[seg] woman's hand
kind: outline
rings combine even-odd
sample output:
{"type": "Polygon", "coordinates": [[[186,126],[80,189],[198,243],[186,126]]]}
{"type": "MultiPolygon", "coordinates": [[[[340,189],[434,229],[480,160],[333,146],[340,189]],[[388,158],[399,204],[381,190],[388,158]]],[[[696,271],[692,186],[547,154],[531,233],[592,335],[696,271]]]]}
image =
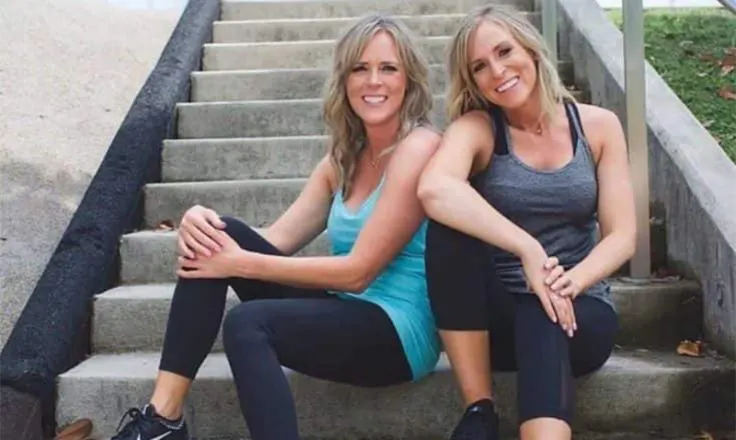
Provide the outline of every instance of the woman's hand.
{"type": "Polygon", "coordinates": [[[577,328],[572,300],[568,297],[563,297],[552,291],[546,282],[552,273],[559,273],[559,260],[555,257],[549,257],[540,245],[522,254],[521,260],[529,288],[537,295],[545,311],[552,321],[559,324],[568,336],[572,337],[574,332],[577,328]]]}
{"type": "Polygon", "coordinates": [[[242,249],[225,231],[216,231],[214,240],[221,244],[219,251],[208,257],[204,256],[198,256],[194,258],[188,258],[181,255],[178,260],[177,276],[184,278],[227,278],[235,276],[239,274],[239,268],[247,264],[248,257],[251,253],[242,249]]]}
{"type": "Polygon", "coordinates": [[[573,300],[581,293],[582,289],[579,283],[575,279],[571,272],[564,270],[563,266],[557,264],[554,269],[550,271],[549,275],[545,280],[545,284],[549,287],[551,291],[560,296],[573,300]]]}
{"type": "Polygon", "coordinates": [[[222,249],[223,243],[219,239],[221,230],[225,228],[225,224],[213,210],[197,205],[195,205],[184,214],[179,227],[177,244],[180,255],[189,259],[195,259],[202,256],[209,257],[214,253],[218,252],[222,249]]]}

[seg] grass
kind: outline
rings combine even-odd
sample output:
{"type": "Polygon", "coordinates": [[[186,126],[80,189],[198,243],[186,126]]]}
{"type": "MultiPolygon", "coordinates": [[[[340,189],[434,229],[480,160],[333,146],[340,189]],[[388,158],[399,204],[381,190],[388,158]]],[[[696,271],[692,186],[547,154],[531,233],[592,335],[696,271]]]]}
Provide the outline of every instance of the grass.
{"type": "MultiPolygon", "coordinates": [[[[724,74],[729,69],[725,66],[736,64],[736,15],[722,9],[701,8],[697,9],[647,9],[644,16],[645,46],[646,58],[695,116],[719,143],[732,161],[736,162],[736,68],[724,74]],[[733,93],[730,100],[718,94],[724,94],[733,93]]],[[[608,15],[617,26],[622,27],[621,10],[611,10],[608,15]]]]}

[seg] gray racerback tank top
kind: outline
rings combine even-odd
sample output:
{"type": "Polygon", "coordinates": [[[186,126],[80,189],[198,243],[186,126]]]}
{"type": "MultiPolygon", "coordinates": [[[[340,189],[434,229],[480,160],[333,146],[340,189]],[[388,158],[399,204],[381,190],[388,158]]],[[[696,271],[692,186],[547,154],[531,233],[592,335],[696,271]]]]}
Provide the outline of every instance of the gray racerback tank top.
{"type": "MultiPolygon", "coordinates": [[[[502,112],[495,108],[488,110],[493,122],[495,145],[491,165],[471,179],[471,185],[499,212],[538,240],[549,255],[558,257],[561,264],[568,270],[586,257],[597,243],[597,212],[598,190],[594,158],[583,132],[577,108],[573,102],[565,102],[565,108],[571,131],[573,154],[572,160],[562,167],[555,170],[544,171],[535,169],[522,162],[515,154],[506,122],[502,112]]],[[[527,289],[520,260],[515,255],[493,246],[489,247],[500,279],[511,293],[532,293],[527,289]]],[[[590,287],[584,294],[598,298],[613,306],[610,297],[610,288],[607,282],[603,281],[590,287]]]]}

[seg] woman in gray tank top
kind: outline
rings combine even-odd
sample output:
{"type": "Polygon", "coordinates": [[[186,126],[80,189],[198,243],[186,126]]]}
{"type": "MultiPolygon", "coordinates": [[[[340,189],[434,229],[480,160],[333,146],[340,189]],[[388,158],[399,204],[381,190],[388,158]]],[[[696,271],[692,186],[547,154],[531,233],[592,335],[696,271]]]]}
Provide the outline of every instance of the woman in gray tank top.
{"type": "Polygon", "coordinates": [[[517,11],[493,4],[469,13],[454,37],[449,60],[450,87],[447,100],[450,123],[443,137],[442,145],[424,172],[417,192],[431,221],[427,234],[426,264],[431,307],[467,408],[451,439],[498,439],[498,421],[491,388],[491,370],[516,370],[517,376],[518,421],[521,439],[570,439],[574,404],[574,378],[596,371],[606,362],[613,348],[618,322],[605,279],[632,257],[635,239],[634,204],[623,131],[616,115],[603,108],[576,103],[561,81],[536,28],[517,11]]]}

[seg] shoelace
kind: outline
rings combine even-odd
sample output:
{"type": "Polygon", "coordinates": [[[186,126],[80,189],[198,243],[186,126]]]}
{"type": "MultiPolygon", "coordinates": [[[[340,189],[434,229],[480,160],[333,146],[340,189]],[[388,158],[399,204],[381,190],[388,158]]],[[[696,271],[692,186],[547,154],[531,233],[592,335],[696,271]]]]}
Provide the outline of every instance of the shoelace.
{"type": "Polygon", "coordinates": [[[124,437],[132,433],[135,433],[138,427],[142,424],[147,426],[150,422],[149,418],[138,408],[130,408],[122,417],[116,430],[117,434],[113,439],[119,436],[123,436],[124,437]],[[131,421],[126,424],[121,431],[120,429],[124,422],[127,417],[131,417],[131,421]]]}

